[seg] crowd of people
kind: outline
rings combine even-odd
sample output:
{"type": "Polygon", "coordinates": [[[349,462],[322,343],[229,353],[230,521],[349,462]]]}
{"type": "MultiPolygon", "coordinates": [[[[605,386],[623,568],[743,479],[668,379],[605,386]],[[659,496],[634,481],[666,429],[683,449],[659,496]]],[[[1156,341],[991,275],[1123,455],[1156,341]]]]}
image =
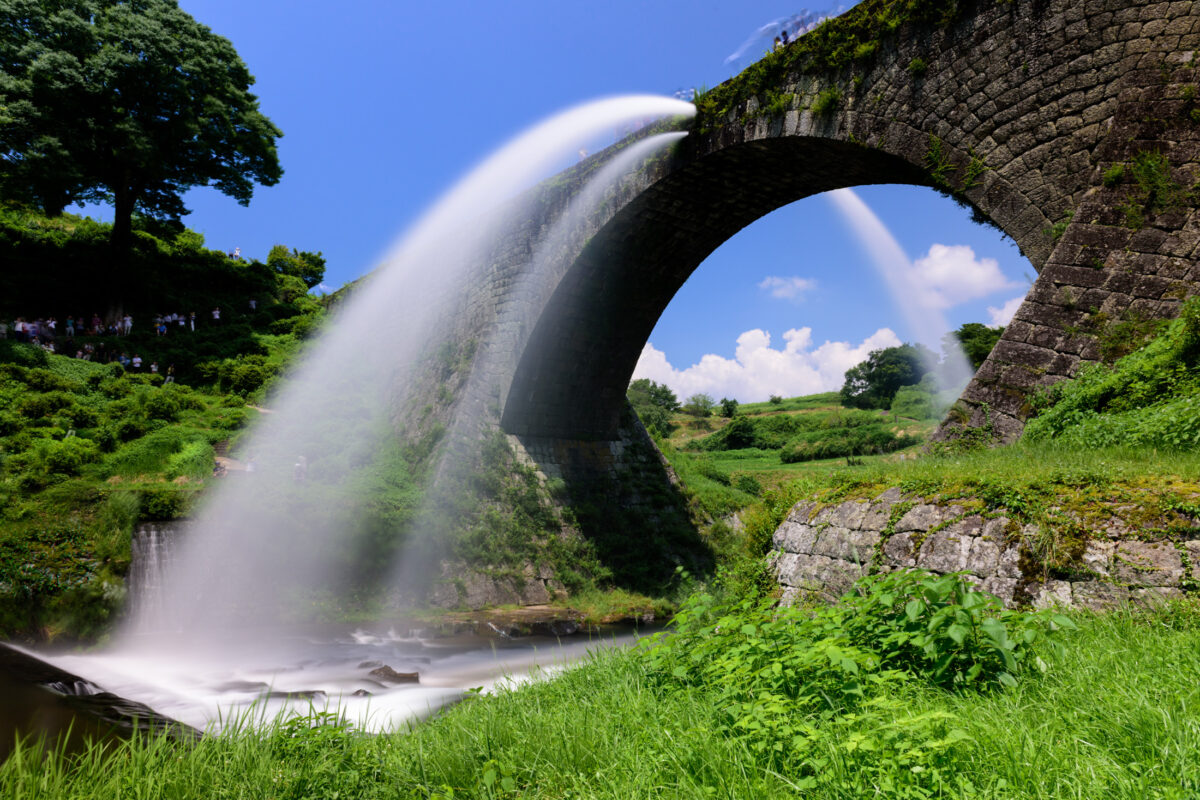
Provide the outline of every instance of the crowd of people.
{"type": "MultiPolygon", "coordinates": [[[[154,360],[147,364],[138,352],[130,356],[129,351],[102,337],[127,337],[134,331],[134,319],[131,314],[102,318],[99,313],[93,313],[90,319],[81,316],[69,316],[60,321],[57,317],[29,319],[18,317],[11,322],[0,320],[0,338],[38,346],[49,352],[102,363],[120,362],[127,370],[160,374],[159,364],[154,360]],[[91,341],[77,341],[85,338],[91,341]]],[[[153,330],[156,336],[167,336],[174,332],[192,332],[196,330],[198,315],[194,311],[187,313],[158,314],[153,319],[153,330]]],[[[168,365],[163,373],[165,382],[173,382],[175,378],[175,365],[168,365]]],[[[211,324],[220,324],[221,309],[218,305],[210,311],[211,324]]],[[[251,299],[249,307],[253,310],[257,304],[251,299]]]]}

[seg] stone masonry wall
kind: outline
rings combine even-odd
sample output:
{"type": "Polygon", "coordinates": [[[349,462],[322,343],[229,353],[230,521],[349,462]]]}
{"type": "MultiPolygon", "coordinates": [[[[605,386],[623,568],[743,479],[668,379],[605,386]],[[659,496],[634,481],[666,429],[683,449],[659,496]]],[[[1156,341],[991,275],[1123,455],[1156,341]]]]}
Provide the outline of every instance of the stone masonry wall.
{"type": "Polygon", "coordinates": [[[1033,390],[1074,374],[1081,363],[1099,358],[1106,333],[1130,319],[1171,317],[1200,284],[1200,222],[1191,188],[1200,177],[1200,115],[1197,105],[1200,4],[1127,0],[964,0],[962,17],[948,28],[907,24],[869,60],[825,73],[796,73],[759,95],[749,96],[720,119],[706,119],[681,142],[672,160],[590,219],[588,235],[564,251],[553,290],[541,292],[513,344],[509,389],[498,397],[506,430],[535,438],[610,439],[623,403],[624,388],[651,330],[676,292],[708,254],[744,226],[786,203],[830,189],[874,183],[923,184],[953,194],[1012,237],[1040,275],[1003,338],[963,396],[964,416],[973,427],[990,423],[1003,441],[1019,436],[1033,390]],[[1146,197],[1130,166],[1118,181],[1105,175],[1147,152],[1164,154],[1178,192],[1168,201],[1146,197]],[[819,115],[812,110],[819,95],[833,87],[842,94],[835,110],[819,115]],[[1127,206],[1138,205],[1142,219],[1130,222],[1127,206]]]}
{"type": "Polygon", "coordinates": [[[814,502],[798,502],[774,534],[771,563],[786,603],[807,596],[831,601],[845,592],[856,579],[870,572],[919,567],[938,574],[961,572],[1010,607],[1059,605],[1099,610],[1130,602],[1150,603],[1194,591],[1200,578],[1200,525],[1195,519],[1179,518],[1170,533],[1157,529],[1141,529],[1123,520],[1120,508],[1100,527],[1071,542],[1071,551],[1051,567],[1036,555],[1039,526],[1019,523],[1002,511],[985,515],[959,505],[930,503],[892,488],[869,500],[854,500],[823,507],[814,502]]]}

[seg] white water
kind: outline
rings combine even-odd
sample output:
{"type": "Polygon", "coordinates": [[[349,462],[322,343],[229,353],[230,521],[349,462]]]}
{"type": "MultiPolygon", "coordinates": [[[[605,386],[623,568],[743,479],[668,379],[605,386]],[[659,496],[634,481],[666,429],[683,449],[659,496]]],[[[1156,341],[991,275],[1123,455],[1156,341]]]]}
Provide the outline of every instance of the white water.
{"type": "MultiPolygon", "coordinates": [[[[601,167],[571,199],[565,209],[535,245],[528,265],[507,295],[518,300],[509,302],[497,321],[496,329],[529,332],[536,321],[535,316],[544,306],[557,283],[556,278],[567,265],[564,261],[576,250],[569,245],[587,236],[587,218],[600,209],[649,158],[685,137],[686,132],[673,132],[650,136],[627,147],[601,167]]],[[[506,372],[501,366],[519,346],[512,338],[495,337],[484,345],[465,393],[468,399],[458,410],[450,434],[451,440],[470,439],[480,426],[479,411],[488,403],[499,403],[508,387],[486,385],[492,376],[506,372]]],[[[428,569],[430,560],[437,560],[439,549],[413,536],[396,565],[394,583],[402,586],[411,585],[420,579],[420,571],[428,569]]],[[[434,495],[427,499],[431,506],[439,501],[434,495]]],[[[453,450],[449,450],[447,457],[454,458],[453,450]]],[[[426,509],[432,515],[436,509],[426,509]]]]}
{"type": "MultiPolygon", "coordinates": [[[[574,108],[534,127],[492,156],[448,192],[390,251],[382,267],[364,281],[303,359],[238,454],[257,469],[228,475],[198,514],[169,560],[154,559],[138,568],[149,571],[139,586],[158,594],[140,597],[115,647],[105,653],[51,657],[51,662],[108,690],[199,728],[218,728],[231,717],[269,720],[284,709],[334,708],[363,730],[389,730],[459,698],[466,688],[527,679],[582,657],[597,642],[540,640],[533,644],[417,638],[386,632],[296,626],[324,599],[313,590],[356,559],[341,550],[359,516],[356,500],[369,490],[361,471],[404,423],[394,412],[404,406],[407,383],[465,288],[464,284],[500,236],[529,215],[517,197],[586,141],[627,121],[695,113],[692,104],[666,98],[637,96],[604,100],[574,108]],[[369,677],[369,662],[420,673],[420,685],[385,685],[369,677]]],[[[633,144],[600,169],[543,239],[526,270],[522,289],[534,292],[572,231],[628,172],[678,135],[633,144]]],[[[412,563],[409,574],[436,569],[435,563],[412,563]]],[[[632,642],[628,635],[605,644],[632,642]]]]}
{"type": "MultiPolygon", "coordinates": [[[[913,265],[898,242],[887,227],[851,188],[828,192],[827,196],[854,232],[856,240],[868,253],[877,272],[886,285],[897,307],[904,316],[910,331],[916,340],[936,350],[942,343],[941,337],[951,329],[940,309],[930,302],[928,294],[916,280],[913,265]]],[[[937,372],[942,389],[960,393],[975,372],[957,342],[951,342],[941,367],[937,372]]]]}
{"type": "Polygon", "coordinates": [[[328,626],[320,629],[293,629],[286,638],[274,638],[269,644],[249,636],[234,642],[236,660],[227,652],[200,652],[181,642],[189,656],[181,659],[171,651],[171,640],[162,640],[163,650],[156,657],[126,649],[94,654],[48,656],[33,654],[114,694],[146,704],[159,713],[202,730],[216,733],[232,723],[269,724],[281,714],[334,710],[357,729],[372,732],[397,730],[461,699],[468,690],[478,688],[489,692],[549,676],[585,658],[590,651],[632,644],[639,636],[630,631],[588,637],[579,635],[562,640],[539,636],[510,640],[481,638],[473,635],[434,638],[391,630],[328,626]],[[369,675],[370,670],[383,663],[400,672],[419,672],[419,684],[388,684],[369,675]]]}
{"type": "MultiPolygon", "coordinates": [[[[271,403],[274,413],[263,417],[239,452],[258,467],[251,473],[231,474],[203,507],[163,582],[168,588],[151,611],[135,614],[130,629],[151,650],[159,649],[149,632],[185,633],[198,643],[218,642],[238,628],[253,626],[267,635],[274,625],[308,611],[296,605],[313,602],[311,587],[325,585],[332,573],[355,559],[344,551],[347,531],[358,521],[354,495],[363,493],[356,474],[405,421],[393,417],[403,401],[415,363],[431,345],[431,333],[464,290],[464,282],[506,227],[527,216],[515,197],[576,151],[579,144],[629,120],[695,113],[692,104],[651,95],[604,99],[568,110],[538,125],[498,151],[447,193],[391,250],[381,267],[358,288],[271,403]]],[[[352,584],[354,575],[337,576],[352,584]]]]}

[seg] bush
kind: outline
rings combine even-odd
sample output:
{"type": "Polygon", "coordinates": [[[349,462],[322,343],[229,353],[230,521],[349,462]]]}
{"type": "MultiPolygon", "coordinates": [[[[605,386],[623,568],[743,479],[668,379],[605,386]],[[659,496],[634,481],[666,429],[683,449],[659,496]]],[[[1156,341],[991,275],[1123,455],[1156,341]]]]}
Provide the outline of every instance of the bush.
{"type": "Polygon", "coordinates": [[[783,464],[838,457],[889,453],[920,442],[918,437],[897,433],[888,425],[878,423],[851,428],[842,428],[814,431],[799,435],[780,450],[780,457],[783,464]]]}
{"type": "MultiPolygon", "coordinates": [[[[1075,627],[1067,617],[1050,612],[1026,613],[1005,610],[996,598],[976,590],[963,575],[934,576],[917,570],[863,577],[835,606],[778,608],[772,600],[721,599],[706,593],[691,597],[676,616],[674,635],[656,637],[637,651],[659,682],[701,692],[720,710],[718,729],[773,764],[818,762],[827,745],[820,731],[838,737],[837,720],[855,721],[860,745],[865,736],[879,739],[866,747],[875,761],[900,761],[909,778],[928,774],[928,762],[963,737],[948,736],[942,726],[906,716],[896,695],[909,683],[959,690],[1011,687],[1030,671],[1032,647],[1042,642],[1061,650],[1055,632],[1075,627]]],[[[816,767],[804,780],[819,781],[822,771],[816,767]]],[[[920,797],[945,796],[934,791],[920,797]]]]}
{"type": "Polygon", "coordinates": [[[733,487],[756,497],[762,493],[762,486],[759,480],[750,474],[742,473],[735,477],[732,483],[733,487]]]}
{"type": "Polygon", "coordinates": [[[682,409],[684,413],[697,418],[706,418],[710,416],[716,404],[712,397],[703,393],[699,393],[691,396],[687,399],[682,409]]]}

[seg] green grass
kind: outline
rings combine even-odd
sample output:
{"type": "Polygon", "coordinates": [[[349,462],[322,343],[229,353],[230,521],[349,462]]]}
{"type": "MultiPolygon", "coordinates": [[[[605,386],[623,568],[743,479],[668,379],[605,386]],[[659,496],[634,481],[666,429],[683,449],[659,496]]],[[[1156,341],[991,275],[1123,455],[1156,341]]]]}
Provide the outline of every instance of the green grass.
{"type": "Polygon", "coordinates": [[[1105,616],[1073,615],[1079,629],[1062,638],[1064,648],[1035,647],[1046,671],[1029,668],[1014,688],[946,691],[920,679],[889,680],[852,710],[798,716],[807,726],[799,739],[781,741],[778,750],[757,746],[767,735],[729,727],[743,712],[719,704],[716,687],[679,681],[634,652],[603,652],[553,680],[469,700],[406,733],[376,737],[354,735],[324,719],[297,719],[256,734],[247,730],[185,746],[145,737],[75,757],[23,751],[0,766],[0,797],[48,800],[89,797],[195,798],[204,797],[594,798],[925,797],[1000,798],[1188,798],[1200,791],[1200,685],[1200,612],[1186,603],[1155,612],[1116,612],[1105,616]],[[922,770],[895,769],[911,761],[922,770]]]}

